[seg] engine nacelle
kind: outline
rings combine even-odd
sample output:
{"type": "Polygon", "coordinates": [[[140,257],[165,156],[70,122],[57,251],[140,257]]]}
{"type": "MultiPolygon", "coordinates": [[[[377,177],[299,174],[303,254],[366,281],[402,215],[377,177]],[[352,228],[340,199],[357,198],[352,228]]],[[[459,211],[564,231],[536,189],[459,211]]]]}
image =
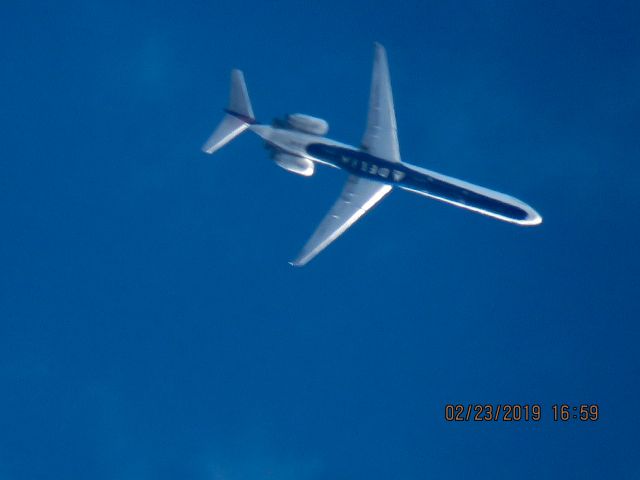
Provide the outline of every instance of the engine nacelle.
{"type": "Polygon", "coordinates": [[[308,177],[314,175],[315,165],[311,160],[305,158],[284,153],[277,153],[274,158],[275,162],[282,168],[292,173],[308,177]]]}
{"type": "Polygon", "coordinates": [[[314,135],[323,136],[327,134],[329,129],[329,125],[325,120],[307,115],[297,113],[288,115],[287,120],[288,124],[293,128],[300,131],[314,135]]]}

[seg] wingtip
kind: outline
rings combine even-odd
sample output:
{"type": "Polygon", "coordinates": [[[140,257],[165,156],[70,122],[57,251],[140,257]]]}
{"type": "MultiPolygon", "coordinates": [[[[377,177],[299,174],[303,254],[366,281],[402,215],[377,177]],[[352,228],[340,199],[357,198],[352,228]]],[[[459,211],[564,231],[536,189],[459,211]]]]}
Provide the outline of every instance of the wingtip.
{"type": "Polygon", "coordinates": [[[386,63],[387,61],[387,55],[385,47],[380,43],[378,42],[374,42],[374,63],[386,63]]]}

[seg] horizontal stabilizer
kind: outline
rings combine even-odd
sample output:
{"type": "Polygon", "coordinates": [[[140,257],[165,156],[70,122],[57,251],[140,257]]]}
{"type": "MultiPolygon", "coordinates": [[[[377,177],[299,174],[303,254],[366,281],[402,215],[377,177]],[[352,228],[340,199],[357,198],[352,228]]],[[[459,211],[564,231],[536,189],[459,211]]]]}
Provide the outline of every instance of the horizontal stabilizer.
{"type": "Polygon", "coordinates": [[[211,154],[225,145],[232,140],[249,127],[249,124],[238,118],[227,113],[217,128],[205,143],[202,148],[204,152],[211,154]]]}

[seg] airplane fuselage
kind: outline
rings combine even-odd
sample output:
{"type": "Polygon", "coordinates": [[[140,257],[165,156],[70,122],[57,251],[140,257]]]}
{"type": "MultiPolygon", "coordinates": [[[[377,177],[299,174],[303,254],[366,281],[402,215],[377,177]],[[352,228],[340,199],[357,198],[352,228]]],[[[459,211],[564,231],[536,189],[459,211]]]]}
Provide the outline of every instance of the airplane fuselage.
{"type": "Polygon", "coordinates": [[[374,156],[363,150],[328,138],[309,134],[300,131],[261,124],[252,124],[249,128],[272,146],[283,152],[305,158],[317,163],[344,170],[353,175],[383,183],[493,217],[505,221],[521,225],[536,225],[541,223],[541,217],[532,207],[513,197],[419,167],[402,162],[393,162],[374,156]]]}

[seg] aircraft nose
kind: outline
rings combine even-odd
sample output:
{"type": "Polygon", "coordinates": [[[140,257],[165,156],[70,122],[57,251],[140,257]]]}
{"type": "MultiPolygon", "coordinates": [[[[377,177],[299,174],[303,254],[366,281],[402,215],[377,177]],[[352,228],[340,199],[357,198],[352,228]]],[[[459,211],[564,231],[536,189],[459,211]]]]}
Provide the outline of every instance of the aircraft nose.
{"type": "Polygon", "coordinates": [[[530,207],[529,206],[527,210],[528,214],[524,221],[523,220],[523,225],[529,226],[533,226],[538,225],[542,223],[542,217],[537,211],[530,207]]]}

